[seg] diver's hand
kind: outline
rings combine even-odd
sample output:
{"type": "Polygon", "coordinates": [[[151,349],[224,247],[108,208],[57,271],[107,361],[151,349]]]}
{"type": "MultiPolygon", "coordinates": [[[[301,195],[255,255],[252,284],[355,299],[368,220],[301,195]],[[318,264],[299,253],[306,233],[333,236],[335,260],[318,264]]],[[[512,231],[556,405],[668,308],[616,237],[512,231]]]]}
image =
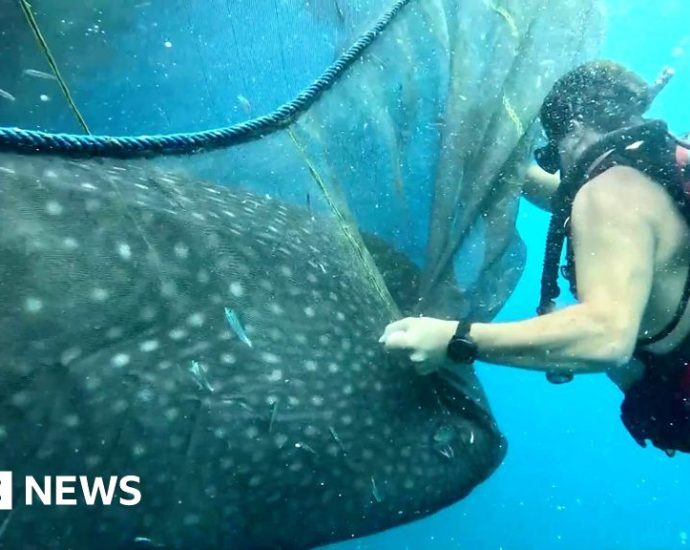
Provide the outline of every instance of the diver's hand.
{"type": "Polygon", "coordinates": [[[458,321],[449,321],[426,317],[408,317],[389,324],[378,341],[385,346],[386,350],[408,350],[411,361],[426,364],[417,370],[422,373],[427,373],[436,370],[437,364],[446,358],[447,347],[458,326],[458,321]]]}

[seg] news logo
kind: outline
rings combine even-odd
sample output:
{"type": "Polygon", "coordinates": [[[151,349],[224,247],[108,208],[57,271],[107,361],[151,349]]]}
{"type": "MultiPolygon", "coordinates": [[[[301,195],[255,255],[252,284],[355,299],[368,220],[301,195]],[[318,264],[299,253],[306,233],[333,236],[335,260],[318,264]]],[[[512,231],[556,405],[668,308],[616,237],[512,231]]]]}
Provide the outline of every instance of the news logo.
{"type": "MultiPolygon", "coordinates": [[[[140,482],[139,477],[131,475],[123,476],[97,477],[65,475],[61,476],[45,476],[38,478],[31,476],[26,476],[24,481],[24,505],[29,506],[75,506],[79,504],[110,506],[114,505],[129,506],[136,506],[141,500],[141,492],[138,487],[140,482]]],[[[9,471],[0,471],[0,510],[12,510],[14,496],[13,485],[13,473],[9,471]]]]}

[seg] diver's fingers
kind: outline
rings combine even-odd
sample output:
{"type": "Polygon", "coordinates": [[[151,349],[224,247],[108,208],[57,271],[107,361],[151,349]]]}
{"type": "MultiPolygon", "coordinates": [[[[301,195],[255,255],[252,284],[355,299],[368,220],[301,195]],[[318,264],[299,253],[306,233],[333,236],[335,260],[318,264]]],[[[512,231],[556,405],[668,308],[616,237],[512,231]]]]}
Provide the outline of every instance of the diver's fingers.
{"type": "Polygon", "coordinates": [[[385,327],[383,335],[380,337],[379,342],[382,343],[386,341],[389,335],[395,332],[402,331],[406,331],[409,327],[413,318],[407,317],[391,323],[385,327]]]}
{"type": "Polygon", "coordinates": [[[408,332],[401,330],[389,333],[386,337],[382,337],[384,345],[386,350],[401,349],[408,349],[413,347],[411,342],[410,335],[408,332]]]}

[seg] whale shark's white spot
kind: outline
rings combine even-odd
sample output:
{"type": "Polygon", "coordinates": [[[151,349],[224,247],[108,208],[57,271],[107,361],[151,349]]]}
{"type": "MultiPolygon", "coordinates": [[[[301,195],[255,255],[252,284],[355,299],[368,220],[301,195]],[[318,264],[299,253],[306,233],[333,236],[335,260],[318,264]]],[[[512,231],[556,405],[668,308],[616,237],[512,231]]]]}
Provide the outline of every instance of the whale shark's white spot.
{"type": "Polygon", "coordinates": [[[103,302],[107,300],[110,294],[108,290],[103,288],[98,287],[92,290],[90,294],[92,300],[98,302],[103,302]]]}
{"type": "Polygon", "coordinates": [[[269,306],[269,311],[272,313],[276,315],[281,315],[284,313],[284,309],[278,304],[274,302],[270,302],[272,303],[269,306]]]}
{"type": "Polygon", "coordinates": [[[119,353],[114,355],[111,360],[111,364],[115,367],[123,367],[129,364],[131,359],[129,355],[124,353],[119,353]]]}
{"type": "Polygon", "coordinates": [[[293,335],[294,340],[298,343],[302,345],[306,344],[307,340],[306,335],[305,335],[301,333],[297,333],[293,335]]]}
{"type": "Polygon", "coordinates": [[[25,390],[21,390],[16,392],[12,395],[11,400],[12,404],[17,407],[22,408],[29,404],[31,400],[31,394],[25,390]]]}
{"type": "Polygon", "coordinates": [[[183,519],[183,524],[186,526],[194,526],[199,524],[200,522],[200,516],[197,514],[187,514],[183,519]]]}
{"type": "Polygon", "coordinates": [[[95,455],[87,455],[85,458],[85,465],[89,468],[93,468],[101,464],[102,460],[101,456],[95,455]]]}
{"type": "Polygon", "coordinates": [[[131,248],[129,244],[124,242],[122,243],[118,243],[117,248],[117,252],[120,257],[125,260],[130,260],[132,256],[131,248]]]}
{"type": "Polygon", "coordinates": [[[272,373],[266,376],[267,380],[271,382],[276,382],[282,380],[283,376],[283,372],[279,369],[275,369],[271,372],[272,373]]]}
{"type": "Polygon", "coordinates": [[[289,278],[293,276],[293,272],[291,268],[287,266],[283,265],[285,266],[281,266],[279,270],[282,275],[289,278]]]}
{"type": "Polygon", "coordinates": [[[315,395],[316,396],[312,396],[311,400],[310,400],[312,404],[316,406],[320,406],[323,405],[324,401],[324,400],[321,396],[315,395]]]}
{"type": "Polygon", "coordinates": [[[274,442],[278,448],[282,448],[287,442],[288,440],[288,436],[279,433],[274,436],[274,442]]]}
{"type": "Polygon", "coordinates": [[[61,364],[65,366],[69,365],[69,364],[80,356],[82,352],[80,348],[76,347],[73,347],[66,350],[61,354],[60,359],[61,364]]]}
{"type": "Polygon", "coordinates": [[[115,401],[111,407],[112,412],[116,414],[118,414],[123,412],[128,409],[128,405],[127,401],[123,399],[118,399],[120,400],[115,401]]]}
{"type": "Polygon", "coordinates": [[[140,443],[136,443],[132,448],[131,454],[135,457],[139,457],[144,455],[146,452],[146,448],[140,443]]]}
{"type": "Polygon", "coordinates": [[[148,353],[154,351],[158,349],[160,344],[159,344],[158,340],[152,339],[142,342],[139,347],[142,352],[148,353]]]}
{"type": "Polygon", "coordinates": [[[248,483],[248,487],[256,487],[260,485],[263,481],[262,477],[258,475],[254,475],[249,479],[248,483]]]}
{"type": "Polygon", "coordinates": [[[313,318],[315,315],[315,310],[310,306],[308,306],[304,308],[304,312],[307,317],[313,318]]]}
{"type": "Polygon", "coordinates": [[[180,340],[186,337],[188,333],[184,329],[180,328],[175,328],[171,330],[170,330],[168,334],[169,338],[173,340],[180,340]]]}
{"type": "Polygon", "coordinates": [[[306,278],[309,282],[314,284],[318,282],[318,281],[317,277],[313,274],[312,273],[308,273],[306,278]]]}
{"type": "Polygon", "coordinates": [[[303,468],[303,464],[301,462],[297,461],[295,462],[294,462],[289,466],[289,470],[293,472],[297,472],[301,470],[303,468]]]}
{"type": "Polygon", "coordinates": [[[97,377],[93,376],[89,376],[87,375],[84,387],[89,391],[93,391],[97,389],[101,386],[101,379],[97,377]]]}
{"type": "Polygon", "coordinates": [[[120,338],[123,334],[123,329],[120,327],[110,327],[106,332],[106,337],[109,339],[116,339],[120,338]]]}
{"type": "Polygon", "coordinates": [[[297,397],[293,396],[289,396],[288,399],[288,404],[291,406],[298,406],[300,403],[300,401],[297,397]]]}
{"type": "Polygon", "coordinates": [[[157,366],[158,370],[162,370],[161,371],[170,369],[172,366],[172,362],[169,360],[164,360],[160,362],[159,362],[157,366]]]}
{"type": "Polygon", "coordinates": [[[47,214],[54,216],[59,216],[64,212],[64,208],[62,206],[59,202],[52,200],[47,201],[45,206],[47,214]]]}
{"type": "Polygon", "coordinates": [[[328,335],[324,334],[319,336],[319,343],[324,346],[327,346],[330,342],[330,338],[328,335]]]}
{"type": "Polygon", "coordinates": [[[304,361],[304,367],[309,371],[313,372],[317,370],[317,363],[312,360],[308,360],[304,361]]]}
{"type": "Polygon", "coordinates": [[[234,296],[238,298],[243,296],[244,294],[244,289],[241,283],[237,282],[232,282],[229,286],[230,293],[234,296]]]}
{"type": "Polygon", "coordinates": [[[183,243],[176,243],[174,247],[174,253],[177,258],[181,259],[185,259],[188,257],[189,253],[189,247],[183,243]]]}
{"type": "Polygon", "coordinates": [[[303,429],[304,434],[308,437],[313,437],[319,434],[319,430],[314,426],[312,425],[308,425],[303,429]]]}
{"type": "Polygon", "coordinates": [[[75,414],[69,414],[64,417],[62,422],[65,426],[69,428],[73,428],[77,427],[80,423],[79,417],[75,414]]]}
{"type": "Polygon", "coordinates": [[[197,274],[196,278],[198,282],[202,284],[206,284],[210,282],[210,277],[208,273],[204,270],[200,270],[197,274]]]}
{"type": "Polygon", "coordinates": [[[213,432],[215,438],[220,440],[224,440],[227,436],[227,431],[226,429],[222,427],[217,427],[213,432]]]}
{"type": "Polygon", "coordinates": [[[249,439],[254,439],[258,436],[259,432],[259,431],[256,427],[252,426],[251,426],[245,430],[245,436],[249,439]]]}
{"type": "Polygon", "coordinates": [[[261,354],[261,359],[267,363],[272,364],[277,364],[281,362],[281,358],[280,357],[273,353],[268,352],[264,352],[262,353],[261,354]]]}
{"type": "Polygon", "coordinates": [[[221,362],[225,364],[231,365],[236,363],[236,357],[233,355],[229,353],[223,353],[220,357],[221,362]]]}
{"type": "Polygon", "coordinates": [[[40,312],[43,308],[43,303],[41,299],[34,297],[30,297],[25,300],[25,310],[29,313],[36,313],[40,312]]]}
{"type": "Polygon", "coordinates": [[[100,201],[99,201],[95,199],[89,199],[85,201],[85,207],[86,211],[92,213],[100,209],[101,205],[100,201]]]}
{"type": "Polygon", "coordinates": [[[349,384],[346,384],[342,389],[342,393],[346,395],[351,395],[353,392],[353,386],[349,384]]]}
{"type": "Polygon", "coordinates": [[[156,316],[156,309],[152,306],[145,306],[141,311],[139,315],[140,319],[144,320],[145,321],[152,321],[156,316]]]}
{"type": "Polygon", "coordinates": [[[169,421],[171,422],[175,420],[179,417],[180,411],[179,413],[179,409],[175,408],[168,408],[164,413],[164,417],[169,421]]]}
{"type": "Polygon", "coordinates": [[[346,426],[351,425],[353,421],[353,420],[352,416],[348,415],[343,415],[340,419],[341,423],[346,426]]]}
{"type": "Polygon", "coordinates": [[[331,373],[336,373],[339,371],[339,367],[338,365],[334,363],[330,363],[328,366],[328,371],[331,373]]]}
{"type": "Polygon", "coordinates": [[[205,321],[205,317],[201,312],[197,312],[187,317],[187,325],[194,327],[202,327],[205,321]]]}
{"type": "Polygon", "coordinates": [[[78,244],[77,240],[71,237],[67,237],[63,239],[62,243],[64,248],[68,250],[73,250],[77,249],[79,245],[78,244]]]}
{"type": "Polygon", "coordinates": [[[177,287],[174,281],[164,281],[161,283],[160,290],[161,296],[168,298],[174,297],[177,291],[177,287]]]}
{"type": "Polygon", "coordinates": [[[339,455],[341,450],[339,446],[333,443],[332,443],[328,445],[326,449],[326,453],[330,455],[335,457],[339,455]]]}

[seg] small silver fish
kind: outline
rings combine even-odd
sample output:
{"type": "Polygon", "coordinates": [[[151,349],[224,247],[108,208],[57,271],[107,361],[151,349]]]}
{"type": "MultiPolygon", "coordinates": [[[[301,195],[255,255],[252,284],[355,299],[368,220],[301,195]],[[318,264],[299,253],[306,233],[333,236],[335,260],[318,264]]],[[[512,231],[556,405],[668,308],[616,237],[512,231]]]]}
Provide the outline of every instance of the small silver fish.
{"type": "Polygon", "coordinates": [[[371,476],[371,491],[373,496],[377,503],[381,503],[382,502],[382,498],[377,486],[375,480],[373,476],[371,476]]]}
{"type": "Polygon", "coordinates": [[[252,110],[252,106],[249,100],[244,96],[240,94],[236,97],[239,103],[245,112],[246,114],[250,114],[251,110],[252,110]]]}
{"type": "Polygon", "coordinates": [[[272,403],[269,421],[268,432],[271,433],[272,431],[273,426],[277,413],[278,404],[278,400],[277,400],[272,403]]]}
{"type": "Polygon", "coordinates": [[[56,76],[50,73],[38,70],[32,69],[25,69],[22,73],[28,76],[40,79],[51,80],[57,80],[56,76]]]}
{"type": "Polygon", "coordinates": [[[13,102],[17,99],[10,93],[2,89],[0,89],[0,97],[8,100],[13,102]]]}
{"type": "Polygon", "coordinates": [[[230,327],[236,334],[240,340],[251,348],[254,347],[252,343],[241,324],[235,312],[226,307],[224,309],[226,319],[230,327]]]}
{"type": "Polygon", "coordinates": [[[192,360],[191,365],[188,369],[192,377],[199,387],[199,389],[205,389],[210,392],[214,392],[213,388],[210,384],[206,376],[206,368],[199,363],[198,361],[192,360]]]}

